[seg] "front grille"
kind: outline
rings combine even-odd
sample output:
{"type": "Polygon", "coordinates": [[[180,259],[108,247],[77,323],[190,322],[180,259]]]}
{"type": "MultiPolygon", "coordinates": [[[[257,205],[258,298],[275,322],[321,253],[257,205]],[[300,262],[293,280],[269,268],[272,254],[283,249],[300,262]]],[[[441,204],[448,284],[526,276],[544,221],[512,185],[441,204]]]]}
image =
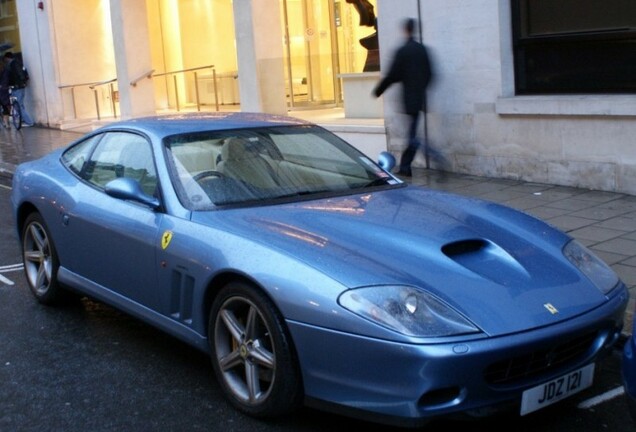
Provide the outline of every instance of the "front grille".
{"type": "Polygon", "coordinates": [[[546,373],[559,368],[585,356],[589,353],[598,333],[590,333],[565,342],[520,356],[498,362],[491,365],[486,369],[484,375],[486,382],[492,385],[511,384],[521,380],[532,378],[546,373]]]}

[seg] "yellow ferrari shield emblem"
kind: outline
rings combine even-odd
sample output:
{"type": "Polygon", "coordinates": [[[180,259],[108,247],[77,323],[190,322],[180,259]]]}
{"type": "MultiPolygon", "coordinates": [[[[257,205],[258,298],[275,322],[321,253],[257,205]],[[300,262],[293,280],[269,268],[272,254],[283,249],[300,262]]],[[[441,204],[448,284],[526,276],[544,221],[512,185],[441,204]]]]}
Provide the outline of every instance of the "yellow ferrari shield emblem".
{"type": "Polygon", "coordinates": [[[169,245],[173,236],[173,233],[170,231],[165,231],[162,236],[161,241],[161,245],[163,250],[164,249],[165,250],[169,245]]]}
{"type": "Polygon", "coordinates": [[[559,312],[557,308],[555,307],[550,303],[545,303],[544,306],[552,315],[556,314],[559,312]]]}

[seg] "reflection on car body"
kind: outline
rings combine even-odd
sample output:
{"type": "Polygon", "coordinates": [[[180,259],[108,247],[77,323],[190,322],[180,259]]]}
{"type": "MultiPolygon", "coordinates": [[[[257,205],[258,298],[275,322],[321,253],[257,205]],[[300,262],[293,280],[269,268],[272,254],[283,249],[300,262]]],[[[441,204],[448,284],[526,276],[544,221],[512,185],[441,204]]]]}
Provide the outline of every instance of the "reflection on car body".
{"type": "Polygon", "coordinates": [[[622,377],[629,411],[633,421],[636,423],[636,319],[633,319],[631,333],[626,342],[623,348],[622,367],[622,377]]]}
{"type": "Polygon", "coordinates": [[[392,156],[381,155],[382,167],[326,129],[294,118],[242,113],[167,116],[130,120],[108,125],[39,160],[19,165],[14,178],[12,202],[24,256],[26,277],[35,296],[42,304],[63,301],[71,290],[101,300],[143,320],[209,354],[221,388],[231,403],[243,412],[260,418],[286,414],[303,403],[387,423],[419,425],[434,417],[458,413],[479,414],[514,405],[524,416],[593,384],[594,366],[609,352],[620,335],[628,294],[625,286],[600,259],[564,233],[531,216],[494,203],[409,185],[390,174],[392,156]]]}

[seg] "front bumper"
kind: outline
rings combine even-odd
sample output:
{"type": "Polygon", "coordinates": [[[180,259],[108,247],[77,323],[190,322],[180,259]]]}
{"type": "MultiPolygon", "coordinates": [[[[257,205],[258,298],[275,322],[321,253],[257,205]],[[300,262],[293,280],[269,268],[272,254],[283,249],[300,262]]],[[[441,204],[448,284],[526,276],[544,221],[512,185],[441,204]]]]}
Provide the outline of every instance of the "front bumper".
{"type": "Polygon", "coordinates": [[[603,306],[575,319],[545,328],[507,336],[437,344],[408,344],[349,334],[295,322],[288,323],[298,352],[306,395],[311,404],[320,407],[323,403],[328,409],[385,423],[404,425],[420,425],[434,417],[462,413],[483,415],[503,405],[519,405],[523,391],[600,359],[611,351],[621,332],[626,301],[626,295],[616,295],[603,306]],[[582,338],[586,340],[586,346],[575,358],[531,375],[493,381],[486,372],[510,359],[547,351],[545,347],[560,346],[567,340],[577,340],[582,338]]]}

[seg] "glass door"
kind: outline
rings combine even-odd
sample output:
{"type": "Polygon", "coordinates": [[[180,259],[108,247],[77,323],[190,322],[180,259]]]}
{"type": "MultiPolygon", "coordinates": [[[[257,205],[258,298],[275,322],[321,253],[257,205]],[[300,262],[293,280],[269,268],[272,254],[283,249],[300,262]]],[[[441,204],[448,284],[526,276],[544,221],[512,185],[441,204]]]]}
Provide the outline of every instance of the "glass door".
{"type": "Polygon", "coordinates": [[[288,103],[291,108],[313,107],[331,105],[341,102],[340,85],[337,75],[339,73],[335,24],[335,15],[334,0],[282,0],[283,22],[285,26],[286,85],[287,89],[288,103]]]}

